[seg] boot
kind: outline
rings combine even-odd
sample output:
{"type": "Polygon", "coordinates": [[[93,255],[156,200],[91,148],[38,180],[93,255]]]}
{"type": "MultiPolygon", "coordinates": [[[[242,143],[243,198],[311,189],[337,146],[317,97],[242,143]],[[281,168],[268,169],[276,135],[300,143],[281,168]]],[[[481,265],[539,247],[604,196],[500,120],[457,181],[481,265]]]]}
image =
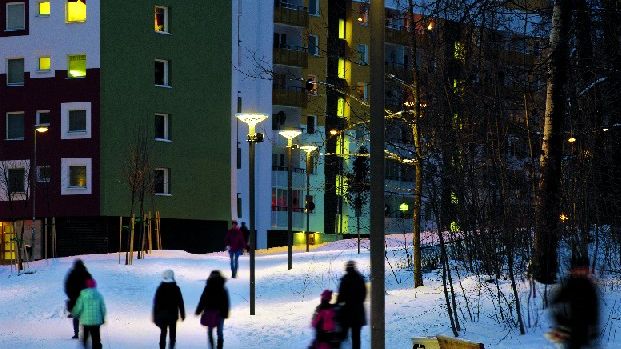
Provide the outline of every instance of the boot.
{"type": "Polygon", "coordinates": [[[166,347],[166,342],[160,342],[159,344],[159,348],[161,349],[165,349],[166,347]]]}
{"type": "Polygon", "coordinates": [[[175,349],[175,345],[176,343],[171,341],[169,344],[169,349],[175,349]]]}
{"type": "Polygon", "coordinates": [[[217,349],[223,349],[223,340],[222,338],[218,338],[217,343],[217,349]]]}

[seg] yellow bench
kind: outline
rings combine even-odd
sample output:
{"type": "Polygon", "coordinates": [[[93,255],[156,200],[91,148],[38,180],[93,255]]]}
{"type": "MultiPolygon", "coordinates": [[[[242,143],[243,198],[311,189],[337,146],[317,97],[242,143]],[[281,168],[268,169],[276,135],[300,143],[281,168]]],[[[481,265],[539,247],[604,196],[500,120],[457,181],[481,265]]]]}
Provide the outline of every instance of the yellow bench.
{"type": "Polygon", "coordinates": [[[484,349],[484,345],[482,343],[478,343],[456,338],[449,337],[443,336],[437,336],[435,337],[423,337],[413,338],[413,349],[484,349]]]}

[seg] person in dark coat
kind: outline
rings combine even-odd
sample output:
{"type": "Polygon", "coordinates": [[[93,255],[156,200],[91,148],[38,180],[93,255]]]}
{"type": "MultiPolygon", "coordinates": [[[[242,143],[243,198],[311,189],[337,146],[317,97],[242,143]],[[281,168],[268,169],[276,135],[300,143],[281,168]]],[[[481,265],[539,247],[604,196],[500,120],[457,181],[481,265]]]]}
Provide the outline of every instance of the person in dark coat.
{"type": "Polygon", "coordinates": [[[589,276],[589,272],[588,259],[583,257],[572,258],[572,267],[569,278],[564,281],[552,301],[552,310],[553,316],[557,324],[556,334],[560,337],[560,341],[565,342],[567,349],[575,349],[586,348],[596,340],[599,332],[599,304],[596,286],[589,276]]]}
{"type": "Polygon", "coordinates": [[[337,299],[337,304],[341,305],[340,320],[344,337],[347,338],[349,329],[351,329],[352,349],[360,349],[360,337],[361,327],[367,324],[365,315],[364,302],[366,298],[366,287],[364,278],[356,269],[356,265],[354,261],[348,261],[346,265],[346,274],[341,278],[339,288],[337,299]]]}
{"type": "Polygon", "coordinates": [[[229,254],[231,266],[232,278],[236,278],[237,274],[238,266],[238,260],[239,256],[243,253],[243,249],[246,247],[246,243],[244,239],[243,235],[240,229],[238,228],[237,221],[232,221],[232,227],[227,231],[224,242],[229,254]]]}
{"type": "Polygon", "coordinates": [[[245,247],[248,252],[250,249],[249,242],[250,244],[250,231],[247,226],[245,222],[242,222],[241,224],[240,231],[241,231],[246,244],[247,245],[245,247]]]}
{"type": "Polygon", "coordinates": [[[153,303],[153,321],[160,329],[160,349],[166,348],[166,337],[168,331],[170,337],[169,348],[174,349],[176,342],[176,322],[180,318],[182,322],[185,318],[185,311],[183,298],[180,289],[177,285],[174,278],[174,272],[171,270],[164,270],[162,277],[162,281],[156,291],[153,303]]]}
{"type": "Polygon", "coordinates": [[[92,278],[91,274],[89,273],[82,260],[76,259],[71,270],[70,270],[65,279],[64,286],[64,291],[68,298],[67,303],[67,311],[69,312],[69,316],[72,320],[74,333],[73,339],[77,339],[79,332],[79,318],[72,315],[72,311],[80,294],[83,289],[87,288],[86,281],[92,278]]]}
{"type": "Polygon", "coordinates": [[[213,334],[213,328],[217,327],[217,349],[222,349],[224,340],[223,335],[223,329],[224,319],[228,318],[230,304],[228,290],[224,287],[225,281],[220,272],[221,271],[213,270],[206,282],[206,285],[201,295],[199,303],[195,311],[195,315],[201,315],[201,324],[208,327],[208,336],[210,348],[214,349],[213,334]]]}

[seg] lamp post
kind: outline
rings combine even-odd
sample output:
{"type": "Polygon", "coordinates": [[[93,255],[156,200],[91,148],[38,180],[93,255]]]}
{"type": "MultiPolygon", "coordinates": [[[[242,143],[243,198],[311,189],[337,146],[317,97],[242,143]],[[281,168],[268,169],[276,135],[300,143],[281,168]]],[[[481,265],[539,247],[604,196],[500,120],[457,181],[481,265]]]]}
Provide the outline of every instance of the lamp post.
{"type": "Polygon", "coordinates": [[[33,160],[31,166],[31,177],[32,199],[32,211],[31,234],[31,256],[29,256],[32,260],[34,253],[34,245],[36,210],[36,185],[37,181],[36,176],[36,161],[37,149],[36,145],[37,137],[37,133],[44,133],[48,131],[48,127],[45,125],[35,124],[33,128],[33,132],[34,136],[33,141],[33,160]]]}
{"type": "Polygon", "coordinates": [[[301,130],[283,130],[278,133],[287,139],[287,147],[288,169],[288,174],[287,178],[288,182],[287,202],[288,224],[288,270],[292,270],[292,247],[293,243],[292,228],[292,203],[293,199],[292,190],[292,150],[294,147],[293,142],[293,138],[294,138],[301,134],[301,130]]]}
{"type": "Polygon", "coordinates": [[[247,124],[249,128],[249,132],[247,138],[249,145],[249,221],[250,239],[249,243],[250,249],[250,283],[249,287],[250,299],[250,315],[255,315],[255,258],[256,240],[255,217],[255,144],[263,141],[263,133],[256,133],[255,128],[257,124],[267,119],[268,115],[256,113],[239,113],[235,115],[239,120],[247,124]]]}
{"type": "Polygon", "coordinates": [[[318,147],[310,145],[306,145],[299,148],[306,152],[306,198],[305,202],[306,218],[306,231],[305,236],[306,248],[306,252],[309,252],[309,246],[310,214],[311,208],[309,207],[310,189],[310,169],[312,168],[311,159],[311,155],[318,147]]]}

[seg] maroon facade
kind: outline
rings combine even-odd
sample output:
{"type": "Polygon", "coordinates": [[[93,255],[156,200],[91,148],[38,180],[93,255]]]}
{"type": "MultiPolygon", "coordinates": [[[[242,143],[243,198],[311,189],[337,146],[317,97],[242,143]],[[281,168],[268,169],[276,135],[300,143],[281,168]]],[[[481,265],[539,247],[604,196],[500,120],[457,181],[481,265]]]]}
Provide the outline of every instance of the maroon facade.
{"type": "Polygon", "coordinates": [[[24,0],[25,8],[25,29],[16,31],[6,31],[6,18],[7,16],[6,11],[6,7],[7,3],[20,2],[16,0],[0,0],[0,37],[18,36],[27,35],[29,34],[29,0],[24,0]]]}
{"type": "MultiPolygon", "coordinates": [[[[34,128],[37,110],[50,110],[50,123],[48,132],[37,134],[37,166],[47,165],[51,167],[50,183],[37,183],[36,192],[36,217],[72,217],[99,216],[100,212],[99,148],[100,144],[99,122],[100,118],[100,69],[89,69],[85,78],[75,79],[67,79],[67,71],[57,71],[54,78],[30,78],[30,74],[26,72],[24,86],[6,86],[7,75],[0,75],[0,160],[31,160],[33,155],[34,128]],[[61,195],[61,158],[92,158],[92,193],[87,195],[61,195]],[[70,102],[91,102],[91,138],[83,139],[61,139],[61,104],[70,102]],[[6,113],[24,111],[24,140],[6,140],[6,113]]],[[[0,220],[15,218],[28,218],[33,214],[30,200],[10,203],[0,201],[0,220]]]]}

